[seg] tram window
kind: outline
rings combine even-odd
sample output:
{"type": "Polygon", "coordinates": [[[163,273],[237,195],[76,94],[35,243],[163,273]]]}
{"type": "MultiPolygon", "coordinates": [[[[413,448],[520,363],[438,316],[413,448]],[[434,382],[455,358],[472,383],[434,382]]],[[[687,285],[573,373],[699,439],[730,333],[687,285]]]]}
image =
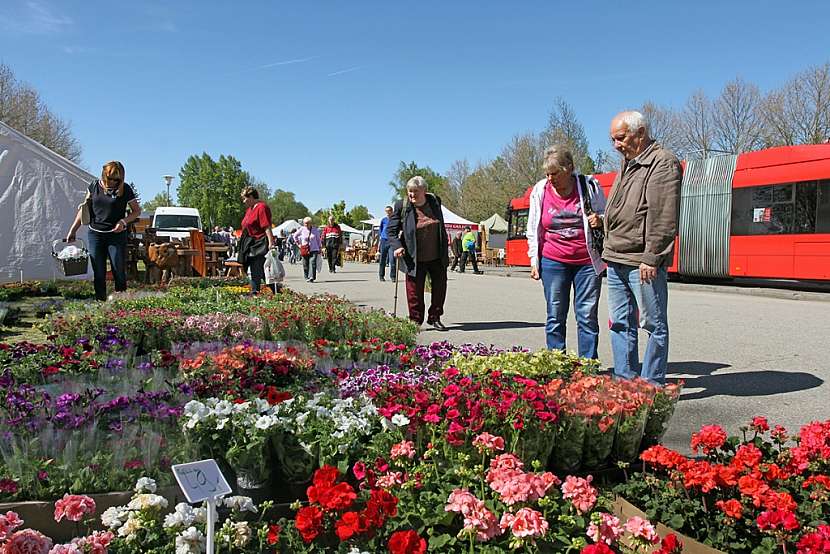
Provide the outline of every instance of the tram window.
{"type": "Polygon", "coordinates": [[[526,234],[527,221],[528,217],[528,210],[518,210],[511,213],[509,233],[508,239],[524,238],[526,234]]]}
{"type": "Polygon", "coordinates": [[[748,235],[815,233],[817,192],[815,181],[806,183],[771,185],[733,189],[731,231],[735,236],[748,235]]]}
{"type": "Polygon", "coordinates": [[[830,180],[825,180],[818,183],[817,205],[815,227],[815,233],[830,233],[830,180]]]}
{"type": "Polygon", "coordinates": [[[816,229],[817,201],[817,183],[813,182],[798,183],[796,191],[795,218],[793,224],[794,228],[793,233],[815,233],[816,229]]]}

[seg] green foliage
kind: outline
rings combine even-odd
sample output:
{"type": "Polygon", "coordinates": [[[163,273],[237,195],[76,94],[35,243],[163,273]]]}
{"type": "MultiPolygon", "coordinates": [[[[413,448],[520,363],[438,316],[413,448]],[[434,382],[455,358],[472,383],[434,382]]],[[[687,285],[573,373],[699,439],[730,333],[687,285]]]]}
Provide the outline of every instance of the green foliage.
{"type": "Polygon", "coordinates": [[[204,152],[201,156],[190,156],[179,172],[180,184],[177,191],[179,205],[199,209],[204,226],[238,226],[244,214],[244,207],[240,199],[240,192],[247,186],[253,186],[253,179],[248,173],[242,170],[240,162],[232,156],[221,155],[217,161],[204,152]]]}
{"type": "Polygon", "coordinates": [[[268,195],[265,200],[271,210],[273,223],[277,225],[289,219],[301,219],[312,214],[302,202],[297,201],[293,192],[289,192],[281,189],[277,189],[268,195]]]}
{"type": "Polygon", "coordinates": [[[360,228],[361,221],[370,218],[371,216],[367,208],[362,205],[358,205],[347,211],[345,201],[342,200],[333,204],[331,208],[318,210],[315,214],[315,221],[319,221],[319,224],[324,225],[328,223],[328,217],[333,216],[338,224],[345,224],[353,227],[360,228]]]}
{"type": "Polygon", "coordinates": [[[169,202],[168,200],[166,191],[158,193],[150,200],[143,203],[141,207],[143,212],[147,215],[152,215],[156,208],[171,205],[172,202],[169,202]]]}
{"type": "Polygon", "coordinates": [[[432,169],[428,166],[420,167],[414,161],[407,163],[401,161],[398,169],[389,185],[393,192],[393,200],[402,199],[406,194],[406,184],[408,180],[415,176],[421,175],[427,182],[427,191],[437,195],[442,198],[449,194],[449,186],[447,178],[432,169]]]}

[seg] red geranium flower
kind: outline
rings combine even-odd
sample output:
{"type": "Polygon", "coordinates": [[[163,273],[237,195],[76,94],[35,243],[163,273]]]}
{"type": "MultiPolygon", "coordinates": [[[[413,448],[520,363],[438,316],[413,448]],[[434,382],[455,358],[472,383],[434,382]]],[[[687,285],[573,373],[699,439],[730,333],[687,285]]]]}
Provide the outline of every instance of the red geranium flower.
{"type": "Polygon", "coordinates": [[[720,500],[716,502],[716,506],[727,516],[736,519],[741,519],[743,510],[742,504],[737,499],[729,499],[728,501],[720,500]]]}
{"type": "Polygon", "coordinates": [[[335,531],[338,537],[341,541],[345,541],[357,534],[366,530],[366,526],[360,515],[356,512],[352,511],[348,511],[343,514],[340,519],[335,522],[335,531]]]}
{"type": "Polygon", "coordinates": [[[397,531],[391,535],[388,545],[389,550],[391,554],[424,554],[426,551],[426,541],[422,538],[414,530],[407,530],[405,531],[397,531]]]}
{"type": "Polygon", "coordinates": [[[683,544],[674,533],[670,533],[661,540],[660,547],[656,554],[680,554],[683,550],[683,544]]]}
{"type": "Polygon", "coordinates": [[[691,443],[691,448],[696,453],[701,446],[704,454],[708,454],[712,451],[721,447],[727,439],[727,435],[723,428],[718,425],[706,425],[701,427],[700,432],[692,434],[691,443]]]}
{"type": "Polygon", "coordinates": [[[275,545],[279,540],[279,535],[282,530],[281,526],[276,524],[271,524],[269,528],[267,536],[267,541],[269,545],[275,545]]]}
{"type": "Polygon", "coordinates": [[[295,516],[295,525],[303,540],[308,543],[314,540],[322,531],[323,513],[317,506],[308,506],[300,509],[295,516]]]}
{"type": "Polygon", "coordinates": [[[580,550],[580,554],[614,554],[614,550],[612,550],[607,544],[600,542],[602,543],[592,544],[585,547],[580,550]]]}

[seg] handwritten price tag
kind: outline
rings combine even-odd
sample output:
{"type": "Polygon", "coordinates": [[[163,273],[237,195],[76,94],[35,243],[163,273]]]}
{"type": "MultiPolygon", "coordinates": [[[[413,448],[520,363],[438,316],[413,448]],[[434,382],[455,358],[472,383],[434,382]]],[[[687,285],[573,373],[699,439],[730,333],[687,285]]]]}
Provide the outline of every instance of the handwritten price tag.
{"type": "Polygon", "coordinates": [[[172,470],[181,489],[190,503],[195,503],[223,496],[231,492],[231,488],[227,482],[214,459],[209,459],[182,464],[173,465],[172,470]]]}

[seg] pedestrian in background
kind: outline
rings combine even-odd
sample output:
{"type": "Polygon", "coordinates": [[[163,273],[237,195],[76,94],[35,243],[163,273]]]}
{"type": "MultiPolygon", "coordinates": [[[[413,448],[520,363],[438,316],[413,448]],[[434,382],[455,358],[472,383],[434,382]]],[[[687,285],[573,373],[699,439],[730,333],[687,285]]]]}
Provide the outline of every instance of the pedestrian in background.
{"type": "Polygon", "coordinates": [[[328,268],[330,273],[335,273],[343,236],[341,228],[337,223],[334,216],[328,216],[328,224],[324,229],[322,233],[322,238],[325,245],[326,258],[328,263],[328,268]]]}
{"type": "Polygon", "coordinates": [[[415,176],[406,183],[407,197],[396,202],[388,224],[387,235],[395,256],[399,258],[405,269],[407,299],[410,319],[420,325],[424,322],[425,308],[424,293],[426,277],[428,273],[431,280],[431,300],[426,323],[438,331],[446,331],[447,327],[441,322],[447,290],[447,269],[449,262],[446,231],[439,197],[426,191],[426,180],[420,176],[415,176]]]}
{"type": "MultiPolygon", "coordinates": [[[[85,203],[88,207],[89,219],[89,230],[87,237],[89,254],[92,267],[95,295],[97,300],[103,301],[107,300],[106,287],[107,260],[109,257],[116,292],[127,291],[126,265],[127,227],[140,216],[141,210],[133,187],[125,182],[125,169],[120,161],[111,161],[104,164],[100,180],[96,180],[88,186],[85,203]]],[[[76,241],[76,233],[82,223],[82,210],[80,206],[66,237],[66,242],[76,241]]]]}
{"type": "Polygon", "coordinates": [[[259,292],[261,286],[265,281],[265,273],[264,266],[266,254],[275,247],[274,237],[272,231],[272,218],[270,209],[266,203],[259,199],[258,189],[249,186],[244,188],[241,193],[241,198],[246,208],[241,224],[242,234],[239,241],[237,261],[242,265],[245,273],[250,267],[251,281],[251,292],[255,294],[259,292]]]}
{"type": "Polygon", "coordinates": [[[313,225],[311,216],[303,218],[303,226],[296,230],[293,236],[295,242],[298,246],[300,255],[303,261],[303,266],[304,276],[307,282],[315,282],[317,273],[317,261],[321,251],[321,236],[319,228],[313,225]]]}
{"type": "Polygon", "coordinates": [[[601,215],[605,207],[605,197],[599,184],[595,179],[575,172],[572,152],[566,145],[556,145],[545,150],[543,166],[546,177],[535,184],[531,192],[526,233],[532,278],[542,281],[546,304],[546,344],[548,349],[566,350],[566,327],[572,288],[574,292],[574,308],[577,325],[578,352],[581,357],[598,358],[599,326],[598,321],[598,308],[601,284],[601,274],[606,269],[601,257],[601,245],[594,241],[591,229],[599,229],[602,225],[601,215]]]}
{"type": "Polygon", "coordinates": [[[477,239],[476,235],[469,226],[464,227],[464,234],[461,240],[462,242],[462,252],[459,273],[465,273],[467,259],[471,259],[474,274],[483,274],[483,272],[478,269],[476,250],[476,243],[477,239]]]}
{"type": "Polygon", "coordinates": [[[639,376],[661,386],[665,381],[669,346],[667,268],[672,263],[679,211],[682,168],[676,156],[651,138],[645,117],[638,111],[627,111],[616,115],[611,122],[610,136],[613,146],[624,158],[610,193],[605,215],[605,237],[603,258],[608,264],[608,287],[611,324],[610,335],[614,361],[614,374],[622,378],[632,378],[639,376]],[[638,348],[638,312],[640,326],[650,335],[640,368],[638,348]]]}
{"type": "Polygon", "coordinates": [[[451,250],[453,257],[451,271],[455,271],[462,257],[462,231],[457,231],[454,236],[451,242],[451,250]]]}
{"type": "Polygon", "coordinates": [[[396,271],[396,258],[392,253],[391,246],[388,239],[388,228],[389,220],[393,212],[393,207],[387,205],[384,210],[386,215],[380,222],[378,251],[379,255],[379,281],[385,281],[386,265],[390,266],[389,278],[394,280],[394,276],[396,271]]]}

